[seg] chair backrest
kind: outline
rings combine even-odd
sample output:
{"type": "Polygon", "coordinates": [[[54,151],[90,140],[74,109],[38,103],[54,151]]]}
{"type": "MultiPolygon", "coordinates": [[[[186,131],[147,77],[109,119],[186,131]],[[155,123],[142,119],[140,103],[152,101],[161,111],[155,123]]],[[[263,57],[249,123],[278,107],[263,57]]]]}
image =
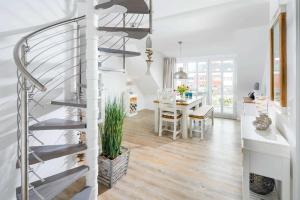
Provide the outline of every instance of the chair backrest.
{"type": "Polygon", "coordinates": [[[171,89],[165,89],[158,92],[159,108],[164,111],[176,112],[176,93],[171,89]]]}

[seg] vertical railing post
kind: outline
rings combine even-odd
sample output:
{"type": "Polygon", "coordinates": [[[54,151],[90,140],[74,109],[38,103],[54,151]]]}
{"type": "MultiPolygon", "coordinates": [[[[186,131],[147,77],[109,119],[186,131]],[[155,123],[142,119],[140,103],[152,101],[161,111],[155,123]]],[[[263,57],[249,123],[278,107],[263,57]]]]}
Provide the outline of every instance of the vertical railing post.
{"type": "MultiPolygon", "coordinates": [[[[28,167],[28,94],[27,87],[26,78],[22,77],[21,80],[21,110],[21,162],[21,194],[22,200],[29,200],[29,188],[28,167]]],[[[21,51],[22,61],[24,66],[26,66],[26,53],[25,55],[26,50],[26,46],[24,45],[23,44],[21,51]]]]}
{"type": "Polygon", "coordinates": [[[75,37],[77,38],[75,42],[75,65],[79,65],[76,68],[76,72],[78,75],[76,79],[76,98],[79,100],[82,96],[82,91],[81,87],[82,81],[82,76],[81,71],[82,73],[81,62],[81,50],[80,43],[81,45],[80,39],[81,41],[80,34],[81,36],[80,29],[79,20],[76,25],[76,30],[75,37]]]}
{"type": "MultiPolygon", "coordinates": [[[[126,66],[126,59],[125,55],[126,45],[125,47],[126,44],[126,40],[124,36],[123,39],[123,69],[125,74],[126,66]]],[[[123,28],[125,28],[126,22],[126,17],[125,19],[126,15],[124,13],[123,15],[123,28]]]]}
{"type": "Polygon", "coordinates": [[[93,191],[91,199],[97,199],[98,191],[98,185],[97,181],[98,173],[98,114],[99,110],[98,105],[99,92],[98,87],[99,74],[98,73],[98,36],[97,32],[98,18],[94,10],[94,0],[87,0],[86,3],[87,7],[86,8],[86,84],[87,82],[86,97],[87,106],[86,113],[86,120],[87,124],[86,139],[88,148],[86,152],[87,163],[89,167],[89,172],[87,176],[87,184],[93,188],[93,191]]]}

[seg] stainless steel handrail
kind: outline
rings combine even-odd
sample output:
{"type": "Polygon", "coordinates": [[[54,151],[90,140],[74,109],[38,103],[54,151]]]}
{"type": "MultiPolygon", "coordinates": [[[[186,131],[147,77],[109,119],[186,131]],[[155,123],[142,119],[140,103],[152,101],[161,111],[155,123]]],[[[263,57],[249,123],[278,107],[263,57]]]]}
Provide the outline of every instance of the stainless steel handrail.
{"type": "Polygon", "coordinates": [[[32,63],[33,61],[41,55],[45,53],[51,49],[52,49],[58,46],[63,45],[65,44],[84,37],[80,36],[76,38],[74,38],[74,37],[70,39],[59,42],[57,42],[51,45],[41,51],[37,54],[32,57],[28,62],[28,64],[32,63]]]}
{"type": "MultiPolygon", "coordinates": [[[[60,35],[69,33],[73,31],[77,31],[78,29],[79,28],[73,28],[73,29],[62,32],[49,35],[45,36],[45,38],[35,43],[34,45],[30,46],[30,51],[32,51],[36,46],[40,45],[45,42],[55,37],[60,36],[60,35]]],[[[86,26],[80,26],[79,29],[82,29],[86,28],[86,26]]],[[[29,40],[32,41],[32,40],[33,39],[29,40]]],[[[39,39],[41,39],[40,37],[39,39]]]]}
{"type": "Polygon", "coordinates": [[[28,71],[27,70],[22,62],[19,54],[22,46],[27,40],[45,31],[55,28],[55,27],[79,21],[85,18],[85,16],[81,16],[81,17],[70,19],[71,20],[66,20],[52,24],[33,32],[21,38],[16,44],[14,48],[13,55],[15,63],[22,76],[27,80],[35,87],[42,91],[46,91],[47,89],[47,87],[41,83],[41,82],[31,75],[32,74],[28,71]]]}
{"type": "Polygon", "coordinates": [[[49,60],[53,59],[58,56],[62,55],[62,53],[68,52],[73,50],[76,49],[77,49],[85,45],[86,44],[81,44],[81,45],[66,49],[64,49],[58,52],[55,52],[55,53],[48,56],[39,64],[40,65],[35,66],[35,68],[30,72],[33,73],[37,70],[43,65],[49,61],[49,60]]]}

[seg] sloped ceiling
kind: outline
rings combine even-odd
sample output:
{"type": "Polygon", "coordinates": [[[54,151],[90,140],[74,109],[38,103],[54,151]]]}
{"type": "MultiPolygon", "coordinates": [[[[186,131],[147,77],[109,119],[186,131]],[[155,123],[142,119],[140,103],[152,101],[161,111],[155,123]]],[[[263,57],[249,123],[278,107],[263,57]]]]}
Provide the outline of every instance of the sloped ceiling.
{"type": "Polygon", "coordinates": [[[250,0],[151,0],[153,1],[154,13],[154,19],[160,19],[166,17],[168,17],[185,13],[197,10],[210,7],[215,6],[226,4],[234,2],[248,1],[250,0]]]}
{"type": "Polygon", "coordinates": [[[156,50],[167,56],[178,56],[178,41],[183,41],[185,56],[194,55],[198,48],[196,47],[209,45],[214,47],[231,45],[228,41],[235,31],[248,28],[268,25],[269,15],[269,0],[190,0],[186,1],[180,0],[171,1],[167,0],[154,0],[154,22],[153,45],[156,50]],[[166,6],[169,2],[170,6],[166,6]],[[189,50],[194,52],[189,53],[189,50]]]}

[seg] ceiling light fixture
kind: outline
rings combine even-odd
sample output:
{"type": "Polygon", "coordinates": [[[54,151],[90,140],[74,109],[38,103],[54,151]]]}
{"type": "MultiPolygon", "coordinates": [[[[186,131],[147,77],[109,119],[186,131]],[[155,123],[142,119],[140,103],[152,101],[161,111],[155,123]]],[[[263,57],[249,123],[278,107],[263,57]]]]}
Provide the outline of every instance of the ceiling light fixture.
{"type": "MultiPolygon", "coordinates": [[[[178,72],[174,73],[174,78],[177,79],[188,79],[188,77],[187,72],[186,74],[183,70],[183,67],[180,67],[178,72]]],[[[182,58],[182,43],[184,42],[180,41],[178,42],[179,46],[179,58],[182,58]]]]}

